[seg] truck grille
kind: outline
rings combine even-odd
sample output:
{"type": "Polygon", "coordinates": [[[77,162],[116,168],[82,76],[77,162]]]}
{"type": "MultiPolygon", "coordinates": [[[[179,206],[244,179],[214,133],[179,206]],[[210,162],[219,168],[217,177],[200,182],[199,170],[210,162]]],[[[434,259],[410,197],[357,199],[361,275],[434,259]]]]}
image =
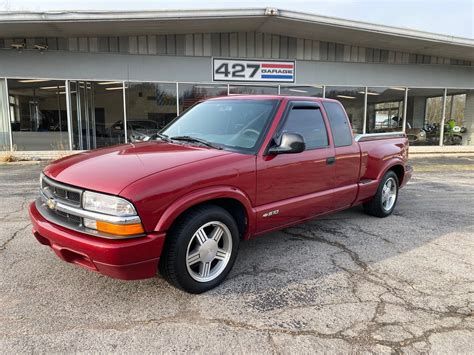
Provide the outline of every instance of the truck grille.
{"type": "Polygon", "coordinates": [[[69,223],[79,226],[82,222],[81,217],[63,212],[58,210],[56,210],[55,213],[69,223]]]}
{"type": "Polygon", "coordinates": [[[81,201],[82,190],[77,189],[57,182],[47,177],[43,176],[41,189],[44,191],[47,190],[51,193],[54,198],[72,206],[80,207],[81,201]]]}
{"type": "MultiPolygon", "coordinates": [[[[41,182],[42,197],[43,203],[46,203],[48,198],[56,200],[73,207],[81,207],[81,202],[82,190],[57,182],[43,175],[41,182]]],[[[57,209],[54,209],[49,211],[59,220],[66,225],[72,227],[77,227],[82,225],[82,217],[64,212],[57,209]]]]}

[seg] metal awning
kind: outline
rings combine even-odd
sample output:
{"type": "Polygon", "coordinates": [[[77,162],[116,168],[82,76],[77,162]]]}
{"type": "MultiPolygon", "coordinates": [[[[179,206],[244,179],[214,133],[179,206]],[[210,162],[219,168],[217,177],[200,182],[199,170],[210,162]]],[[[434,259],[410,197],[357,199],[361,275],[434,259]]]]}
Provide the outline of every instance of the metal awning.
{"type": "Polygon", "coordinates": [[[7,38],[52,37],[86,37],[142,35],[147,34],[172,34],[226,32],[245,32],[254,31],[294,37],[399,51],[474,61],[474,39],[464,38],[409,29],[393,27],[284,10],[265,8],[267,9],[176,10],[156,11],[108,11],[6,12],[0,13],[0,37],[7,38]]]}

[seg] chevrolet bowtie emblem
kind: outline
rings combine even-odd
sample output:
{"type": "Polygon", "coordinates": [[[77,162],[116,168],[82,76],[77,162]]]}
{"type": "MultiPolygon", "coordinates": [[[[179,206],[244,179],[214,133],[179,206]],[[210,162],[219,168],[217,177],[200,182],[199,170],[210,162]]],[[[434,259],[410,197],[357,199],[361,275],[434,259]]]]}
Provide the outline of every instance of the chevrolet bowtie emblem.
{"type": "Polygon", "coordinates": [[[54,199],[50,198],[46,201],[46,203],[49,209],[55,209],[56,207],[56,201],[54,199]]]}

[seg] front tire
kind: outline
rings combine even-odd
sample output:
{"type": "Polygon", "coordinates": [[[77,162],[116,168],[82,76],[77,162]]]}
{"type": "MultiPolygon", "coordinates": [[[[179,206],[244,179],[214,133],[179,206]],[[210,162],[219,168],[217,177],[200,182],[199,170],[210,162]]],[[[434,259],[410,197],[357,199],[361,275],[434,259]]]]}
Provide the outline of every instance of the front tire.
{"type": "Polygon", "coordinates": [[[372,200],[368,202],[363,204],[364,209],[367,214],[374,216],[383,218],[389,216],[393,211],[396,205],[397,199],[398,199],[399,183],[397,175],[392,171],[388,171],[382,178],[376,194],[372,200]]]}
{"type": "Polygon", "coordinates": [[[223,281],[231,269],[236,259],[240,239],[237,224],[231,215],[223,208],[212,205],[196,207],[179,218],[167,236],[164,249],[160,261],[160,271],[166,280],[175,286],[190,293],[202,293],[215,287],[223,281]]]}

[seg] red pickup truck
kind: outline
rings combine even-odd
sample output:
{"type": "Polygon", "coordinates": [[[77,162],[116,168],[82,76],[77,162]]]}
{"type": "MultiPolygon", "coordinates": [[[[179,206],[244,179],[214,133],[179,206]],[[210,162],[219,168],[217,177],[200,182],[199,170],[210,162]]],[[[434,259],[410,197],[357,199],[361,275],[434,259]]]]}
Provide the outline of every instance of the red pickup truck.
{"type": "Polygon", "coordinates": [[[368,214],[383,218],[390,215],[395,207],[399,189],[411,178],[412,170],[407,164],[408,141],[405,135],[396,133],[353,136],[349,120],[339,101],[318,98],[269,96],[232,96],[207,100],[190,108],[146,142],[122,145],[85,152],[56,161],[45,168],[41,176],[40,197],[29,206],[34,235],[40,243],[49,246],[63,260],[112,277],[129,280],[154,277],[158,269],[170,283],[191,293],[203,292],[221,283],[234,264],[240,241],[326,214],[362,204],[368,214]]]}

